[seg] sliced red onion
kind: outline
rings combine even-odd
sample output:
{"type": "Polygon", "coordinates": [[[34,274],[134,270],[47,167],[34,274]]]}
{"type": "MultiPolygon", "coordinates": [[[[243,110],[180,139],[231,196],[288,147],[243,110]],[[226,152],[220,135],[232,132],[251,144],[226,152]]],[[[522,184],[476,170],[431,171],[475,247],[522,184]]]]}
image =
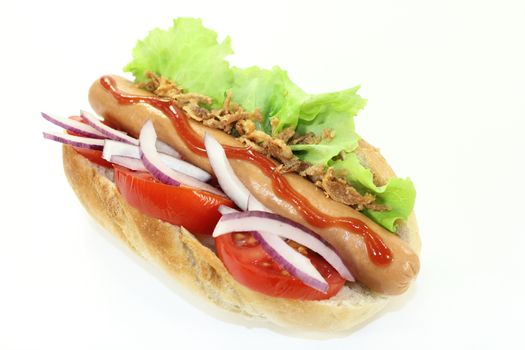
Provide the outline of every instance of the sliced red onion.
{"type": "Polygon", "coordinates": [[[112,128],[106,125],[96,116],[86,111],[81,110],[80,115],[88,124],[101,133],[110,139],[127,143],[135,145],[138,145],[138,140],[132,137],[121,131],[112,128]]]}
{"type": "Polygon", "coordinates": [[[160,153],[166,154],[176,158],[181,159],[181,157],[180,153],[167,144],[159,140],[157,140],[156,145],[157,151],[160,153]]]}
{"type": "MultiPolygon", "coordinates": [[[[158,153],[161,160],[165,164],[170,168],[197,179],[201,181],[206,182],[211,179],[211,175],[205,171],[189,163],[166,154],[158,153]]],[[[114,156],[120,156],[134,158],[142,162],[140,159],[140,150],[138,146],[112,140],[106,140],[103,152],[103,158],[110,161],[114,156]]],[[[136,164],[137,168],[138,164],[136,164]]]]}
{"type": "Polygon", "coordinates": [[[77,136],[67,134],[50,132],[43,132],[44,138],[48,139],[76,147],[90,149],[98,150],[102,150],[104,145],[104,140],[77,136]]]}
{"type": "Polygon", "coordinates": [[[276,235],[271,233],[265,232],[251,231],[252,235],[260,244],[263,249],[269,254],[272,259],[293,276],[299,279],[305,284],[323,293],[327,293],[329,287],[327,282],[313,265],[310,260],[288,245],[283,239],[276,235]]]}
{"type": "Polygon", "coordinates": [[[147,170],[144,166],[143,162],[139,159],[123,156],[114,155],[109,158],[109,162],[120,165],[126,168],[136,171],[140,171],[147,172],[147,170]]]}
{"type": "Polygon", "coordinates": [[[111,140],[105,140],[104,148],[102,157],[110,162],[111,157],[116,156],[120,156],[138,159],[140,160],[140,151],[138,146],[132,145],[127,143],[111,140]]]}
{"type": "MultiPolygon", "coordinates": [[[[140,159],[140,151],[138,146],[123,142],[112,140],[107,139],[105,144],[104,157],[109,157],[113,154],[135,158],[140,159]]],[[[166,159],[175,158],[180,159],[179,154],[173,149],[169,146],[162,142],[157,140],[156,144],[156,148],[160,155],[162,157],[166,159]]]]}
{"type": "Polygon", "coordinates": [[[259,211],[270,212],[272,211],[267,208],[259,201],[252,195],[250,195],[248,199],[248,211],[259,211]]]}
{"type": "Polygon", "coordinates": [[[201,181],[206,182],[211,179],[211,175],[205,171],[198,167],[192,164],[182,160],[166,154],[159,153],[160,159],[170,168],[178,171],[182,173],[195,178],[201,181]]]}
{"type": "Polygon", "coordinates": [[[222,215],[234,213],[238,213],[239,211],[230,207],[222,205],[220,206],[219,206],[218,210],[222,215]]]}
{"type": "MultiPolygon", "coordinates": [[[[272,259],[293,276],[299,279],[309,286],[324,293],[328,292],[328,284],[308,259],[284,242],[282,238],[275,234],[267,232],[254,231],[250,231],[254,238],[260,243],[262,248],[268,253],[272,259]]],[[[220,206],[218,210],[223,215],[239,213],[237,210],[226,206],[220,206]]]]}
{"type": "Polygon", "coordinates": [[[52,116],[43,112],[41,112],[42,117],[48,121],[54,124],[67,130],[83,136],[91,138],[104,139],[105,137],[104,135],[92,127],[88,125],[72,119],[52,116]]]}
{"type": "Polygon", "coordinates": [[[222,189],[233,202],[242,210],[247,210],[250,193],[234,172],[227,158],[223,147],[214,137],[209,134],[205,134],[204,138],[204,142],[210,164],[222,189]]]}
{"type": "MultiPolygon", "coordinates": [[[[108,137],[113,140],[116,139],[109,136],[108,133],[104,133],[87,124],[85,124],[73,119],[60,117],[52,116],[43,112],[41,112],[42,117],[48,121],[67,130],[86,137],[104,139],[108,137]]],[[[180,153],[167,144],[157,139],[156,146],[158,152],[180,159],[181,157],[180,153]]],[[[115,133],[122,133],[125,137],[129,137],[128,141],[120,140],[121,141],[128,144],[138,145],[138,140],[131,137],[123,132],[115,130],[103,124],[108,128],[108,132],[115,133]]],[[[93,123],[99,124],[100,120],[88,112],[84,111],[81,111],[81,116],[85,121],[86,117],[93,121],[93,123]]]]}
{"type": "Polygon", "coordinates": [[[260,211],[250,211],[246,212],[228,213],[223,215],[219,221],[213,233],[214,237],[231,232],[250,231],[267,232],[296,242],[308,248],[322,256],[344,279],[351,281],[355,281],[355,279],[343,262],[333,247],[323,240],[314,232],[304,226],[276,214],[260,211]]]}
{"type": "Polygon", "coordinates": [[[212,186],[195,178],[172,169],[163,162],[156,149],[155,145],[157,137],[153,124],[149,119],[144,125],[141,130],[139,139],[140,143],[140,152],[141,158],[145,167],[155,178],[164,183],[177,186],[182,185],[207,191],[218,195],[225,196],[224,193],[212,186]]]}

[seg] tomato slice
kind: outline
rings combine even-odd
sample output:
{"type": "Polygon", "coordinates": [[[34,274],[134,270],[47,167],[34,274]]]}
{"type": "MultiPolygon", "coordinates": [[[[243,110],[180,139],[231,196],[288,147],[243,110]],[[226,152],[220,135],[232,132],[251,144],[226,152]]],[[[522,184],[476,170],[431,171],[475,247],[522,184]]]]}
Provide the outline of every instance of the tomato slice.
{"type": "MultiPolygon", "coordinates": [[[[109,162],[102,158],[102,151],[76,147],[72,147],[75,151],[83,156],[92,162],[98,165],[108,168],[112,168],[112,163],[109,162]]],[[[72,116],[68,118],[87,124],[82,118],[78,116],[72,116]]],[[[79,136],[83,136],[76,133],[67,130],[67,133],[72,135],[79,136]]]]}
{"type": "Polygon", "coordinates": [[[223,205],[235,208],[234,203],[229,199],[204,191],[187,187],[166,185],[155,180],[149,173],[137,172],[115,165],[114,166],[115,171],[114,180],[119,191],[129,204],[145,214],[162,220],[178,226],[183,226],[194,234],[211,235],[221,215],[218,211],[218,207],[223,205]]]}
{"type": "Polygon", "coordinates": [[[306,300],[320,300],[329,298],[337,293],[344,286],[345,281],[334,268],[321,257],[307,248],[295,245],[299,252],[305,254],[328,283],[329,287],[327,295],[306,285],[298,279],[290,275],[269,256],[250,233],[233,233],[220,236],[215,239],[215,243],[218,256],[223,262],[228,270],[237,281],[254,290],[270,296],[306,300]]]}

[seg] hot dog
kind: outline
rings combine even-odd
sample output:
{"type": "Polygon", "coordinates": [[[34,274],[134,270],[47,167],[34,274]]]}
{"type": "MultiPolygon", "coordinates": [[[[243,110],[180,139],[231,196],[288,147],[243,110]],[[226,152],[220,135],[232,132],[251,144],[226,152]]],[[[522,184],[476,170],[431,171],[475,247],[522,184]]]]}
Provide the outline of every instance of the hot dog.
{"type": "MultiPolygon", "coordinates": [[[[338,217],[355,217],[362,221],[373,230],[378,233],[392,251],[393,261],[386,266],[375,265],[368,257],[362,238],[337,227],[322,229],[310,226],[338,250],[349,267],[359,280],[373,290],[386,294],[399,294],[405,291],[419,271],[419,260],[417,254],[397,236],[393,235],[362,214],[349,207],[328,198],[310,182],[295,174],[285,174],[286,180],[299,192],[304,194],[319,210],[328,215],[338,217]]],[[[152,120],[159,131],[159,137],[178,151],[191,163],[211,172],[211,168],[207,158],[194,154],[185,144],[166,115],[146,104],[121,105],[97,79],[89,90],[89,101],[95,111],[106,118],[109,123],[127,131],[130,135],[137,136],[146,120],[152,120]]],[[[302,222],[304,220],[293,205],[279,199],[272,189],[270,179],[255,165],[245,161],[237,160],[231,162],[236,173],[254,196],[270,209],[283,216],[295,221],[302,222]]],[[[190,120],[191,127],[202,137],[207,133],[213,134],[221,144],[242,147],[242,144],[229,135],[190,120]]],[[[130,82],[114,75],[117,88],[126,94],[137,96],[153,96],[146,91],[138,88],[130,82]]]]}
{"type": "Polygon", "coordinates": [[[218,43],[214,32],[203,27],[198,19],[177,19],[169,32],[153,31],[134,51],[134,59],[125,69],[135,74],[136,82],[115,75],[101,76],[89,88],[89,102],[97,115],[82,111],[79,117],[61,118],[42,113],[45,119],[65,129],[67,134],[45,132],[43,137],[66,144],[63,151],[65,173],[78,198],[93,217],[137,253],[163,269],[174,279],[222,308],[249,316],[267,319],[281,325],[321,331],[347,329],[365,320],[382,308],[390,296],[405,292],[419,272],[419,236],[413,212],[415,190],[410,179],[399,179],[378,151],[355,134],[353,118],[365,103],[355,88],[327,94],[311,95],[298,88],[279,67],[267,70],[255,67],[244,69],[230,67],[223,57],[229,52],[229,42],[218,43]],[[159,61],[156,50],[166,56],[159,61]]]}

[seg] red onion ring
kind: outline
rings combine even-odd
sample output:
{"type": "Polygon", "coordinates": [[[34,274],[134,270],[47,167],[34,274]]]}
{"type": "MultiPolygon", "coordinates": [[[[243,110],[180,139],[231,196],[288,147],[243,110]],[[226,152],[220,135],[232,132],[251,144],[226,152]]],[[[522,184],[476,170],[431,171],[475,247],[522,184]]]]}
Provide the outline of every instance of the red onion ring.
{"type": "Polygon", "coordinates": [[[152,121],[148,120],[141,129],[139,140],[139,146],[141,159],[145,167],[151,174],[155,178],[164,183],[177,186],[182,185],[210,192],[221,196],[225,196],[223,192],[208,184],[197,179],[170,168],[163,162],[155,146],[157,137],[152,121]]]}
{"type": "Polygon", "coordinates": [[[182,158],[179,152],[178,152],[170,146],[167,144],[159,140],[157,140],[156,145],[156,147],[159,153],[165,154],[171,156],[175,158],[181,159],[182,158]]]}
{"type": "Polygon", "coordinates": [[[306,227],[295,222],[273,213],[258,211],[238,212],[234,213],[230,211],[221,217],[213,233],[214,237],[231,232],[250,231],[267,232],[296,242],[308,248],[322,256],[342,277],[349,281],[355,281],[355,279],[333,247],[326,242],[318,235],[314,232],[306,227]]]}
{"type": "Polygon", "coordinates": [[[260,244],[263,249],[267,252],[270,257],[291,275],[301,280],[306,285],[323,293],[327,293],[329,287],[327,282],[313,265],[310,260],[291,247],[283,240],[279,237],[271,233],[254,231],[251,232],[253,236],[260,244]]]}
{"type": "Polygon", "coordinates": [[[144,166],[143,162],[139,159],[123,156],[114,155],[109,158],[110,162],[124,167],[131,170],[138,171],[147,172],[147,170],[144,166]]]}
{"type": "Polygon", "coordinates": [[[138,140],[132,137],[121,131],[112,128],[106,125],[96,116],[86,111],[81,110],[80,115],[89,125],[110,139],[127,143],[135,145],[138,145],[138,140]]]}
{"type": "Polygon", "coordinates": [[[204,142],[210,164],[216,177],[222,189],[233,202],[242,210],[247,210],[250,193],[248,190],[236,175],[227,158],[223,147],[214,137],[206,133],[204,137],[204,142]]]}
{"type": "Polygon", "coordinates": [[[80,135],[86,137],[100,139],[104,139],[105,137],[104,135],[92,127],[88,125],[72,119],[52,116],[43,112],[41,112],[42,117],[46,120],[64,129],[80,135]]]}
{"type": "Polygon", "coordinates": [[[43,132],[44,138],[65,144],[76,147],[97,150],[102,150],[104,145],[104,140],[77,136],[67,134],[48,132],[43,132]]]}
{"type": "MultiPolygon", "coordinates": [[[[326,281],[312,264],[310,260],[291,247],[280,237],[274,233],[257,231],[249,231],[260,244],[264,251],[277,263],[291,275],[299,279],[305,284],[323,293],[327,293],[329,287],[326,281]]],[[[225,206],[221,206],[218,211],[224,215],[239,213],[239,211],[225,206]]]]}
{"type": "MultiPolygon", "coordinates": [[[[211,179],[211,175],[205,171],[189,163],[166,154],[161,153],[159,151],[159,156],[163,163],[172,169],[193,177],[201,181],[206,182],[211,179]]],[[[142,163],[140,159],[140,151],[139,146],[137,146],[113,140],[106,140],[105,143],[102,157],[107,160],[110,161],[116,156],[128,157],[137,159],[142,163]]],[[[134,167],[139,167],[138,163],[134,162],[134,167]]],[[[158,146],[159,142],[155,144],[158,146]]]]}
{"type": "MultiPolygon", "coordinates": [[[[86,137],[102,139],[106,139],[107,134],[101,132],[90,125],[68,118],[57,117],[41,112],[42,117],[48,121],[67,130],[86,137]]],[[[156,146],[157,150],[161,153],[180,159],[181,155],[177,151],[167,144],[157,139],[156,146]]],[[[98,124],[99,120],[95,117],[84,111],[84,117],[94,118],[94,122],[98,124]]],[[[130,137],[130,142],[123,142],[129,144],[138,145],[138,140],[130,137]]],[[[106,126],[108,130],[111,129],[113,133],[121,133],[127,136],[126,133],[118,131],[106,126]]]]}

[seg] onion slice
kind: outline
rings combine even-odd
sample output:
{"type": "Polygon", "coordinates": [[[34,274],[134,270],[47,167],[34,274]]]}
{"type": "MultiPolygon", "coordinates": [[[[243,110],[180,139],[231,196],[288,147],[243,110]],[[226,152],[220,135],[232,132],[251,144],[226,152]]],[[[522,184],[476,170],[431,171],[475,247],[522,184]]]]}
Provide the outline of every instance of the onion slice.
{"type": "Polygon", "coordinates": [[[169,155],[161,153],[159,153],[160,159],[170,168],[178,171],[182,173],[195,178],[201,181],[206,182],[211,179],[211,175],[202,169],[187,162],[169,155]]]}
{"type": "Polygon", "coordinates": [[[223,215],[234,213],[238,213],[239,211],[230,207],[224,205],[220,205],[222,206],[219,206],[218,210],[222,216],[223,215]]]}
{"type": "MultiPolygon", "coordinates": [[[[43,112],[41,112],[42,117],[48,121],[66,130],[73,132],[82,136],[93,138],[106,139],[108,135],[96,129],[89,124],[85,124],[73,119],[53,116],[43,112]]],[[[158,152],[180,159],[181,157],[180,153],[167,144],[157,139],[156,146],[158,152]]],[[[129,142],[121,141],[128,144],[138,145],[138,140],[128,136],[126,133],[115,130],[105,125],[108,128],[112,130],[112,133],[117,132],[124,134],[124,136],[129,137],[129,142]]],[[[80,116],[85,120],[86,115],[90,119],[94,118],[96,123],[100,122],[100,120],[86,111],[81,112],[85,116],[80,116]]],[[[109,139],[115,140],[113,137],[109,139]]]]}
{"type": "MultiPolygon", "coordinates": [[[[205,171],[189,163],[166,154],[160,153],[157,147],[157,150],[160,158],[164,164],[173,169],[189,176],[191,176],[201,181],[206,182],[211,179],[211,175],[205,171]]],[[[140,151],[139,146],[132,145],[114,140],[106,140],[103,152],[103,158],[109,161],[114,157],[118,156],[134,158],[140,161],[140,151]]],[[[138,163],[135,162],[135,167],[138,167],[138,163]]],[[[141,167],[145,169],[144,166],[141,167]]],[[[157,141],[156,145],[158,145],[157,141]]]]}
{"type": "MultiPolygon", "coordinates": [[[[309,286],[324,293],[328,291],[329,286],[325,279],[321,276],[317,269],[312,265],[311,261],[291,247],[279,236],[269,232],[254,231],[250,231],[253,236],[260,244],[267,254],[284,269],[293,276],[299,279],[309,286]]],[[[220,206],[218,210],[223,216],[231,214],[240,213],[237,210],[226,206],[220,206]]]]}
{"type": "Polygon", "coordinates": [[[102,156],[104,159],[109,161],[113,156],[120,156],[138,159],[140,159],[140,151],[138,146],[132,145],[127,143],[111,140],[105,140],[104,148],[102,156]]]}
{"type": "Polygon", "coordinates": [[[231,166],[227,158],[223,147],[214,137],[206,133],[204,137],[204,142],[210,164],[222,189],[233,202],[242,210],[247,210],[250,193],[248,190],[236,175],[231,166]]]}
{"type": "Polygon", "coordinates": [[[112,128],[106,125],[96,116],[86,111],[81,110],[80,115],[89,125],[110,139],[127,143],[135,145],[138,145],[138,140],[132,137],[121,131],[112,128]]]}
{"type": "Polygon", "coordinates": [[[308,248],[322,256],[342,277],[349,281],[355,281],[355,279],[333,247],[323,240],[314,232],[304,226],[276,214],[260,211],[249,211],[247,212],[227,213],[222,216],[214,230],[213,237],[232,232],[249,231],[267,232],[296,242],[308,248]]]}
{"type": "Polygon", "coordinates": [[[250,195],[248,199],[248,211],[257,211],[272,212],[271,210],[267,208],[259,201],[252,195],[250,195]]]}
{"type": "Polygon", "coordinates": [[[152,122],[149,119],[144,125],[141,130],[139,139],[140,143],[139,147],[141,158],[145,167],[155,178],[164,183],[171,185],[182,185],[210,192],[221,196],[225,196],[223,192],[208,184],[193,177],[172,169],[163,162],[155,146],[157,136],[152,122]]]}
{"type": "Polygon", "coordinates": [[[104,140],[84,137],[79,136],[75,136],[63,133],[43,132],[44,138],[48,139],[65,144],[76,147],[97,150],[102,150],[104,145],[104,140]]]}
{"type": "Polygon", "coordinates": [[[291,247],[282,239],[278,236],[271,233],[265,232],[251,231],[253,237],[260,243],[262,248],[270,255],[270,257],[293,276],[299,279],[305,284],[323,293],[327,293],[329,287],[327,282],[313,265],[310,260],[291,247]]]}
{"type": "Polygon", "coordinates": [[[124,167],[131,170],[138,171],[147,172],[147,170],[144,166],[143,162],[139,159],[123,156],[114,155],[109,158],[110,162],[124,167]]]}
{"type": "MultiPolygon", "coordinates": [[[[135,158],[140,160],[140,151],[138,146],[123,142],[107,139],[106,138],[105,148],[103,156],[109,158],[113,154],[135,158]]],[[[172,148],[166,144],[159,140],[157,140],[156,145],[157,150],[162,158],[169,160],[172,158],[180,159],[180,154],[172,148]]],[[[198,167],[195,167],[203,172],[206,172],[198,167]]],[[[211,178],[211,174],[210,176],[207,172],[206,174],[211,178]]]]}
{"type": "Polygon", "coordinates": [[[175,158],[181,159],[182,158],[179,152],[178,152],[170,146],[167,144],[159,140],[157,140],[156,145],[158,152],[164,154],[169,155],[175,158]]]}
{"type": "Polygon", "coordinates": [[[43,112],[41,112],[42,117],[46,120],[68,131],[78,134],[82,136],[91,138],[104,139],[105,137],[104,135],[92,127],[88,125],[72,119],[52,116],[43,112]]]}

